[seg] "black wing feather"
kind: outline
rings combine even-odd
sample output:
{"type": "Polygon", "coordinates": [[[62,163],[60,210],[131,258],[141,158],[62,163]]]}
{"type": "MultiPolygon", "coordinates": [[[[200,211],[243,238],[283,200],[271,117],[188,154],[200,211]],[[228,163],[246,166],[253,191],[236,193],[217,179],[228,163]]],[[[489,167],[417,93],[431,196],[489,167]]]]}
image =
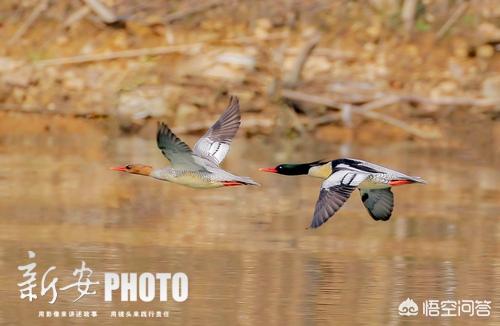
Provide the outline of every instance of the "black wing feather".
{"type": "Polygon", "coordinates": [[[331,187],[321,189],[320,193],[315,209],[313,217],[310,228],[316,228],[322,225],[340,209],[345,202],[350,196],[353,191],[356,187],[355,186],[341,185],[336,185],[331,187]]]}
{"type": "Polygon", "coordinates": [[[367,209],[371,217],[375,220],[380,220],[385,221],[389,220],[392,214],[393,209],[394,205],[394,197],[391,188],[385,188],[383,189],[360,189],[361,197],[364,205],[367,209]]]}

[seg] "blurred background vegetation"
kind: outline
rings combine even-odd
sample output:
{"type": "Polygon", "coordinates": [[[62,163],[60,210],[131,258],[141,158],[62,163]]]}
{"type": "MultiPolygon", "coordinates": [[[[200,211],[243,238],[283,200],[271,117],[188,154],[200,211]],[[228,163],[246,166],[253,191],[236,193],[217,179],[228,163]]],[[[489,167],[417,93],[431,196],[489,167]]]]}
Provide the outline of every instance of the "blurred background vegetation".
{"type": "MultiPolygon", "coordinates": [[[[244,113],[243,128],[247,134],[269,134],[276,130],[282,135],[291,136],[309,134],[321,139],[357,139],[364,141],[403,139],[442,139],[451,121],[462,122],[471,118],[496,122],[500,106],[500,7],[497,0],[375,0],[363,1],[289,0],[267,1],[211,0],[207,1],[125,0],[5,0],[0,2],[0,114],[10,115],[22,112],[33,124],[42,116],[61,116],[68,120],[100,118],[118,123],[115,129],[125,133],[134,133],[153,128],[150,118],[167,120],[179,133],[197,133],[208,127],[226,104],[228,94],[239,95],[244,113]]],[[[19,120],[3,119],[2,130],[18,130],[19,120]]]]}

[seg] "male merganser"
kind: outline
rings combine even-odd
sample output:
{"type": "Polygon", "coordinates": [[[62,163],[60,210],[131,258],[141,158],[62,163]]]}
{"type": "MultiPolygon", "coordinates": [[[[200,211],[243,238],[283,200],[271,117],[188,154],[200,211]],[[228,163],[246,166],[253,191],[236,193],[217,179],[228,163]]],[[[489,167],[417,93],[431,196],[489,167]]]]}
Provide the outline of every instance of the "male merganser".
{"type": "Polygon", "coordinates": [[[316,205],[310,228],[316,228],[320,226],[336,213],[350,196],[355,187],[360,190],[361,198],[371,217],[376,220],[387,221],[391,216],[393,208],[393,194],[391,190],[391,186],[415,183],[426,183],[423,179],[411,176],[371,163],[356,159],[343,158],[331,161],[318,161],[302,164],[281,164],[273,168],[262,168],[258,170],[286,175],[307,175],[324,179],[316,205]]]}
{"type": "Polygon", "coordinates": [[[166,124],[159,122],[157,134],[157,144],[165,157],[171,162],[171,166],[155,170],[151,166],[139,164],[132,164],[110,168],[113,170],[148,176],[161,180],[172,182],[194,188],[217,188],[227,186],[252,185],[260,185],[248,177],[235,176],[219,167],[229,150],[231,141],[237,132],[241,122],[238,98],[231,96],[229,105],[223,114],[195,145],[193,150],[170,130],[166,124]]]}

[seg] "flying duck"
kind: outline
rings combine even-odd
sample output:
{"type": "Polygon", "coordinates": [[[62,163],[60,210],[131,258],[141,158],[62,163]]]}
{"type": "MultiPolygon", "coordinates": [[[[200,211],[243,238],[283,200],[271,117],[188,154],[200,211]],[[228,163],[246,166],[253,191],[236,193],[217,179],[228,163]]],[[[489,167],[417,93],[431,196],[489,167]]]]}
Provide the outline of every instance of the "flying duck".
{"type": "Polygon", "coordinates": [[[272,168],[262,168],[258,170],[286,175],[307,175],[324,179],[314,212],[310,228],[317,228],[323,224],[338,211],[356,188],[360,190],[361,198],[371,217],[375,220],[387,221],[391,216],[394,204],[391,187],[401,185],[415,183],[426,183],[422,178],[410,176],[372,163],[356,159],[344,158],[330,161],[318,161],[301,164],[281,164],[272,168]]]}
{"type": "Polygon", "coordinates": [[[172,164],[168,167],[156,169],[148,165],[138,164],[131,164],[110,168],[113,170],[152,177],[157,179],[179,184],[193,188],[214,188],[244,185],[260,185],[248,177],[236,176],[220,168],[220,164],[230,149],[230,144],[240,125],[241,121],[238,97],[231,96],[228,106],[225,111],[209,130],[196,143],[193,150],[173,133],[165,123],[159,123],[157,133],[157,144],[162,153],[172,164]]]}

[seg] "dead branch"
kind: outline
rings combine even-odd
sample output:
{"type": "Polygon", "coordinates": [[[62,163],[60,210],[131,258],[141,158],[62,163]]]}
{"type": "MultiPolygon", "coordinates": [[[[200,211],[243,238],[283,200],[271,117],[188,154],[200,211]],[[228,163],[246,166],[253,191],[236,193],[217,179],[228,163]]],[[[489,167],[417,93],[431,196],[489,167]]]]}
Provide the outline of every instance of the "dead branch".
{"type": "Polygon", "coordinates": [[[174,22],[185,18],[214,8],[222,4],[224,2],[221,0],[217,0],[213,1],[204,3],[203,2],[198,5],[187,8],[168,15],[165,18],[165,22],[166,24],[170,24],[174,22]]]}
{"type": "Polygon", "coordinates": [[[19,28],[16,32],[9,40],[6,44],[10,45],[14,43],[24,35],[40,15],[40,14],[48,8],[49,0],[40,0],[38,4],[33,10],[30,15],[26,20],[19,28]]]}
{"type": "Polygon", "coordinates": [[[342,116],[340,112],[333,112],[335,113],[330,113],[317,118],[311,120],[308,126],[311,130],[318,126],[323,125],[331,124],[331,123],[340,121],[342,120],[342,116]]]}
{"type": "Polygon", "coordinates": [[[415,20],[416,10],[418,1],[416,0],[405,0],[403,4],[403,7],[401,13],[401,17],[404,23],[405,30],[407,39],[411,34],[413,29],[413,28],[415,20]]]}
{"type": "Polygon", "coordinates": [[[446,106],[466,106],[487,107],[496,105],[500,105],[500,100],[492,99],[451,98],[427,98],[411,95],[386,94],[382,97],[358,106],[347,103],[340,103],[329,98],[321,96],[309,94],[297,91],[284,89],[282,92],[282,97],[296,101],[306,102],[338,109],[342,111],[326,115],[315,119],[310,122],[310,126],[324,125],[332,122],[341,121],[346,122],[352,113],[359,114],[371,119],[375,119],[394,126],[406,131],[408,133],[421,138],[430,139],[438,138],[437,134],[424,131],[396,118],[377,112],[373,112],[373,110],[401,102],[410,102],[446,106]]]}
{"type": "Polygon", "coordinates": [[[94,62],[118,59],[145,56],[154,56],[189,51],[201,47],[204,43],[192,43],[193,44],[167,46],[165,47],[145,48],[113,52],[109,53],[89,54],[52,59],[43,60],[36,62],[36,65],[41,66],[48,66],[72,64],[77,64],[94,62]]]}
{"type": "MultiPolygon", "coordinates": [[[[385,93],[375,99],[357,107],[356,110],[369,111],[400,102],[406,102],[426,105],[447,106],[461,106],[484,107],[500,106],[500,99],[476,98],[448,97],[430,98],[417,95],[404,95],[385,93]]],[[[327,97],[309,94],[294,90],[284,89],[282,92],[282,97],[293,100],[307,102],[319,105],[323,105],[328,107],[340,109],[345,105],[350,103],[340,102],[327,97]]]]}
{"type": "Polygon", "coordinates": [[[311,38],[303,47],[300,51],[293,65],[292,69],[288,75],[284,79],[284,85],[289,88],[295,88],[300,81],[302,72],[305,65],[312,52],[321,39],[321,34],[314,34],[311,38]]]}
{"type": "Polygon", "coordinates": [[[402,95],[398,97],[401,99],[399,100],[408,102],[428,105],[447,106],[461,106],[484,107],[491,107],[500,105],[500,99],[474,98],[448,97],[432,98],[428,98],[420,96],[414,95],[402,95]]]}
{"type": "Polygon", "coordinates": [[[66,28],[71,26],[82,19],[86,16],[91,12],[91,9],[87,6],[82,6],[67,17],[63,24],[63,28],[66,28]]]}
{"type": "Polygon", "coordinates": [[[97,15],[103,22],[107,24],[111,24],[115,23],[119,20],[112,10],[99,0],[83,0],[88,7],[92,9],[93,12],[97,14],[97,15]]]}
{"type": "Polygon", "coordinates": [[[401,97],[394,95],[390,95],[388,96],[384,96],[382,97],[366,103],[357,107],[356,110],[357,113],[364,113],[387,106],[394,104],[395,104],[401,101],[401,97]]]}
{"type": "Polygon", "coordinates": [[[408,133],[415,136],[425,139],[435,139],[440,137],[435,133],[430,133],[415,127],[403,121],[387,115],[382,114],[378,112],[368,111],[364,111],[366,112],[362,112],[363,116],[381,121],[385,123],[396,127],[403,130],[408,133]]]}
{"type": "MultiPolygon", "coordinates": [[[[353,52],[337,50],[330,48],[324,47],[320,47],[316,46],[314,49],[314,54],[311,54],[311,56],[317,56],[326,57],[332,60],[352,60],[356,59],[356,54],[353,52]]],[[[287,55],[298,55],[302,49],[298,48],[289,48],[285,50],[287,55]]]]}
{"type": "Polygon", "coordinates": [[[321,105],[333,108],[342,109],[346,104],[332,100],[332,99],[321,96],[308,94],[298,91],[287,89],[283,89],[281,95],[283,98],[288,99],[295,101],[312,103],[314,104],[321,105]]]}
{"type": "MultiPolygon", "coordinates": [[[[175,45],[160,47],[136,49],[120,51],[108,53],[103,53],[79,55],[75,56],[43,60],[36,62],[35,65],[42,66],[48,66],[72,64],[78,64],[102,61],[120,59],[133,58],[143,56],[154,56],[163,55],[182,52],[183,53],[193,51],[198,51],[201,47],[210,44],[207,42],[197,42],[194,43],[175,45]]],[[[237,38],[229,39],[218,41],[220,43],[244,43],[253,40],[251,37],[246,36],[237,38]]],[[[264,40],[272,40],[285,37],[284,33],[277,33],[271,34],[264,40]]]]}
{"type": "Polygon", "coordinates": [[[469,4],[470,3],[467,1],[460,3],[452,14],[442,27],[441,27],[436,35],[436,41],[438,41],[443,38],[446,34],[459,19],[466,11],[469,5],[469,4]]]}

